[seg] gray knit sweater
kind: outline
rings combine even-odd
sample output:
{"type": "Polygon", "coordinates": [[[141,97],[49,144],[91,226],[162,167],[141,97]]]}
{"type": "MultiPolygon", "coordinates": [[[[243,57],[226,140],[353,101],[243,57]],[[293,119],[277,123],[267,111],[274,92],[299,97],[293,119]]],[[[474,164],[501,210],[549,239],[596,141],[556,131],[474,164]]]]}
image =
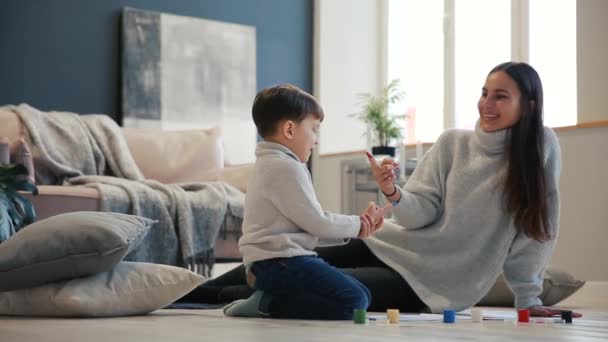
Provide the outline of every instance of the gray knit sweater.
{"type": "Polygon", "coordinates": [[[308,255],[316,255],[313,249],[318,246],[343,244],[350,238],[357,238],[361,223],[359,216],[339,215],[324,211],[317,199],[308,169],[291,150],[281,144],[270,142],[259,142],[256,148],[256,162],[253,173],[249,182],[245,202],[243,229],[243,235],[239,241],[240,250],[243,255],[243,262],[248,266],[253,262],[272,258],[308,255]]]}
{"type": "Polygon", "coordinates": [[[542,290],[543,273],[553,251],[557,236],[559,213],[559,198],[558,185],[561,167],[561,157],[558,138],[550,128],[544,129],[545,157],[544,161],[546,178],[549,222],[554,239],[540,243],[516,231],[513,221],[505,208],[503,185],[507,163],[505,149],[508,130],[486,133],[479,126],[479,121],[474,131],[450,130],[444,132],[422,160],[401,192],[401,200],[393,209],[396,224],[389,222],[365,242],[374,253],[389,266],[401,274],[434,313],[447,308],[461,310],[475,305],[489,290],[502,270],[515,296],[515,307],[524,308],[542,304],[538,297],[542,290]]]}

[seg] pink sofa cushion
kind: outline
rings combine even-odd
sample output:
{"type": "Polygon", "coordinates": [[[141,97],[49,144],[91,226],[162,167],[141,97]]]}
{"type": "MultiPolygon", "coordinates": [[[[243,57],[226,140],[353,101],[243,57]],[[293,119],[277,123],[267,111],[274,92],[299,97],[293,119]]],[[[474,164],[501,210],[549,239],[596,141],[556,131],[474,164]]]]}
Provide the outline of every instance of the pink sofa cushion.
{"type": "Polygon", "coordinates": [[[9,164],[10,162],[10,153],[11,145],[10,141],[7,137],[1,136],[0,137],[0,164],[9,164]]]}
{"type": "Polygon", "coordinates": [[[10,156],[10,160],[11,164],[20,165],[24,165],[28,172],[27,179],[33,184],[35,184],[35,172],[32,153],[29,147],[24,138],[20,138],[20,139],[12,143],[11,148],[10,156]]]}
{"type": "Polygon", "coordinates": [[[208,180],[208,173],[222,169],[224,165],[224,153],[221,136],[221,132],[219,128],[177,131],[162,131],[157,129],[143,128],[123,128],[123,132],[134,159],[141,171],[147,179],[153,179],[166,184],[184,182],[201,181],[208,180]]]}
{"type": "MultiPolygon", "coordinates": [[[[12,142],[18,140],[25,135],[24,129],[22,124],[17,114],[11,110],[6,106],[2,106],[4,107],[0,107],[0,136],[6,137],[12,142]]],[[[27,136],[26,139],[27,142],[27,136]]]]}

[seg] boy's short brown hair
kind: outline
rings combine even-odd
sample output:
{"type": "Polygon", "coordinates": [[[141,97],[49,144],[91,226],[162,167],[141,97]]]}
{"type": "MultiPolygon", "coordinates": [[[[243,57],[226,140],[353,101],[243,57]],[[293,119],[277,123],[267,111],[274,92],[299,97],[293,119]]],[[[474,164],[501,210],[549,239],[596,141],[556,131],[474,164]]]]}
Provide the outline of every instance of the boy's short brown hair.
{"type": "Polygon", "coordinates": [[[313,115],[322,121],[324,117],[322,108],[313,96],[297,87],[289,83],[262,89],[256,96],[252,108],[252,116],[258,132],[263,139],[275,133],[278,123],[284,120],[291,120],[296,122],[300,122],[305,119],[307,115],[313,115]]]}

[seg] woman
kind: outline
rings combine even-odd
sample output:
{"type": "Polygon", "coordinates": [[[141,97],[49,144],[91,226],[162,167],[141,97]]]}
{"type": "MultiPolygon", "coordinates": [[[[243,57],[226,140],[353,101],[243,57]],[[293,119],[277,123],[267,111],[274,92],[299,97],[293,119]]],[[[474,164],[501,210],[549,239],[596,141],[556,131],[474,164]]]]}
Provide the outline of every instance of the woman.
{"type": "MultiPolygon", "coordinates": [[[[452,130],[445,131],[421,161],[403,189],[394,185],[396,162],[384,159],[380,165],[368,154],[373,174],[386,198],[394,204],[393,211],[394,222],[386,222],[382,228],[369,238],[342,246],[316,249],[320,257],[358,279],[370,289],[372,296],[370,311],[383,311],[390,307],[409,312],[429,311],[438,313],[445,309],[463,310],[476,304],[488,291],[502,271],[515,294],[515,308],[528,308],[534,316],[549,316],[560,313],[559,309],[543,306],[539,296],[542,290],[543,272],[552,254],[558,233],[559,195],[558,186],[561,164],[559,143],[554,131],[543,126],[543,92],[540,79],[536,71],[526,63],[507,62],[496,66],[488,75],[478,103],[479,118],[474,131],[452,130]]],[[[251,291],[243,291],[245,276],[242,268],[237,268],[224,276],[209,282],[190,297],[205,301],[228,301],[249,295],[251,291]]]]}

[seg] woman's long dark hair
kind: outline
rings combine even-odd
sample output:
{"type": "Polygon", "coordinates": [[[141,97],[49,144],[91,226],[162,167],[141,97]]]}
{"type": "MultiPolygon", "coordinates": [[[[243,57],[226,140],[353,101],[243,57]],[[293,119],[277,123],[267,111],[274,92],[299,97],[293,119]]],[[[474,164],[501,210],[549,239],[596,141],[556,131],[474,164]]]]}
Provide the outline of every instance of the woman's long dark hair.
{"type": "Polygon", "coordinates": [[[489,74],[502,70],[515,81],[521,93],[521,106],[522,114],[520,120],[511,128],[509,140],[506,148],[508,157],[508,169],[504,186],[507,206],[508,211],[513,215],[515,226],[521,232],[538,241],[545,241],[551,238],[546,197],[546,183],[544,169],[544,136],[543,113],[543,90],[539,75],[531,66],[525,63],[508,62],[496,66],[489,74]]]}

